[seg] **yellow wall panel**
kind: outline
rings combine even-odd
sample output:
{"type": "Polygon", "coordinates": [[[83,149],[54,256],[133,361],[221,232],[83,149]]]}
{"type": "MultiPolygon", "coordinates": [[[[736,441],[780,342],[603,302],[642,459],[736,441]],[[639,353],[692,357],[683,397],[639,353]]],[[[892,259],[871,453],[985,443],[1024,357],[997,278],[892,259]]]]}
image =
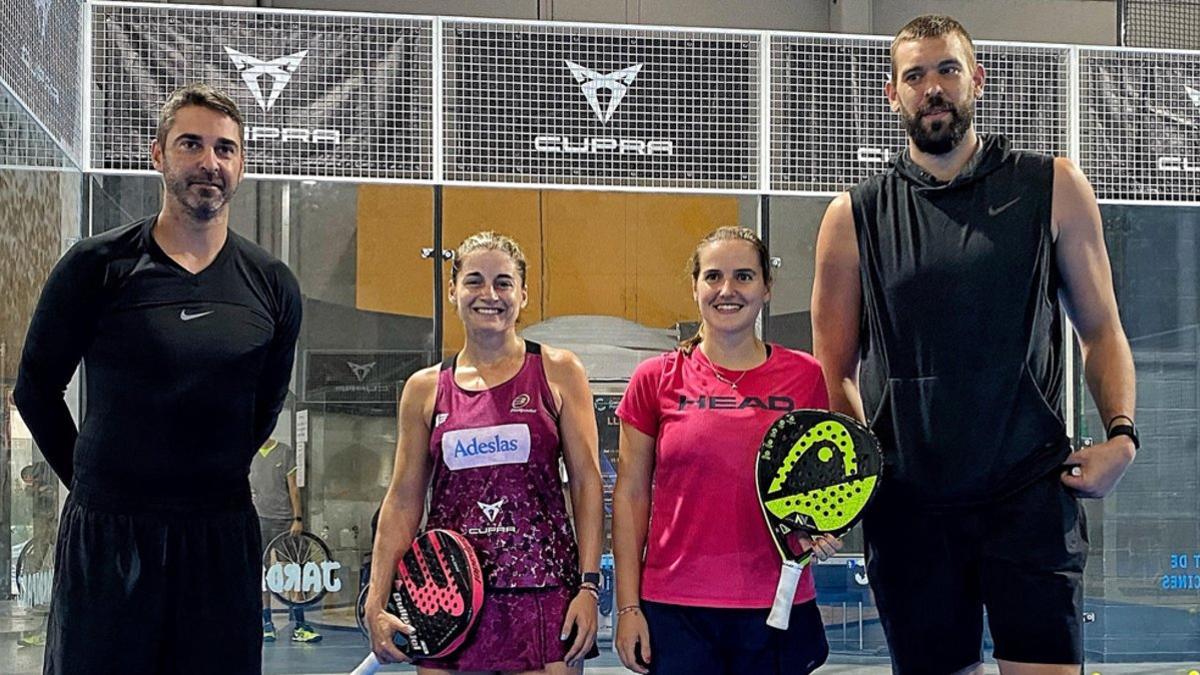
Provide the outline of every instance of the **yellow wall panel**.
{"type": "Polygon", "coordinates": [[[634,314],[627,227],[628,195],[615,193],[545,191],[543,195],[546,269],[545,290],[545,313],[546,317],[582,314],[609,315],[632,319],[634,314]]]}
{"type": "Polygon", "coordinates": [[[698,313],[691,295],[691,286],[686,264],[698,241],[717,227],[738,224],[738,198],[730,196],[633,194],[628,196],[633,206],[630,219],[634,286],[632,290],[636,312],[632,319],[646,326],[665,327],[680,321],[697,321],[698,313]]]}
{"type": "Polygon", "coordinates": [[[432,189],[424,186],[363,185],[358,188],[357,216],[356,293],[356,308],[364,310],[431,318],[433,284],[430,263],[419,258],[420,250],[432,243],[432,189]]]}
{"type": "MultiPolygon", "coordinates": [[[[685,264],[697,241],[715,227],[738,223],[738,201],[736,197],[462,188],[446,188],[443,193],[443,240],[445,248],[454,250],[468,235],[490,228],[513,237],[521,244],[527,256],[529,301],[518,326],[529,326],[547,317],[584,314],[619,316],[652,327],[668,327],[680,321],[697,320],[685,264]]],[[[356,303],[360,309],[424,317],[431,315],[432,280],[428,274],[414,273],[414,269],[427,269],[428,261],[416,268],[416,252],[432,243],[432,189],[420,186],[363,186],[359,187],[356,303]]],[[[443,292],[445,350],[456,350],[463,344],[462,325],[443,292]]],[[[449,289],[449,264],[444,265],[445,291],[449,289]]]]}
{"type": "MultiPolygon", "coordinates": [[[[494,230],[514,238],[525,252],[528,266],[527,281],[529,301],[519,320],[518,329],[541,321],[543,315],[541,299],[542,287],[542,261],[539,192],[530,190],[464,188],[446,188],[443,193],[443,242],[446,249],[454,250],[469,235],[485,230],[494,230]]],[[[445,316],[442,349],[452,351],[462,347],[464,340],[462,324],[444,293],[442,300],[445,316]]],[[[444,267],[445,288],[448,292],[450,267],[448,263],[444,267]]]]}

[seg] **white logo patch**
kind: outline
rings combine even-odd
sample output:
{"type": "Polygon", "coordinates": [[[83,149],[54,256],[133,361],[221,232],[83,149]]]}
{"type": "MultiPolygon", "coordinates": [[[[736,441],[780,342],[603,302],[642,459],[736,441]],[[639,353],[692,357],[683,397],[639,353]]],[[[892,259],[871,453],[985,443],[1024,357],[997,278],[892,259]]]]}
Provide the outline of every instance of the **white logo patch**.
{"type": "Polygon", "coordinates": [[[576,82],[580,84],[586,99],[600,121],[605,124],[609,121],[644,64],[636,64],[621,70],[603,74],[580,65],[569,60],[565,60],[576,82]],[[598,96],[598,89],[607,89],[610,95],[607,107],[602,111],[598,96]]]}
{"type": "Polygon", "coordinates": [[[531,397],[527,394],[523,393],[514,398],[510,408],[510,413],[538,413],[537,409],[529,407],[531,402],[531,397]]]}
{"type": "Polygon", "coordinates": [[[185,322],[204,317],[212,314],[214,310],[205,311],[193,314],[189,314],[187,310],[183,309],[180,313],[179,318],[185,322]]]}
{"type": "Polygon", "coordinates": [[[1186,85],[1183,87],[1194,105],[1200,107],[1200,90],[1186,85]]]}
{"type": "Polygon", "coordinates": [[[377,362],[373,362],[365,364],[358,364],[347,361],[346,364],[350,369],[359,383],[363,382],[373,369],[377,362]]]}
{"type": "Polygon", "coordinates": [[[482,511],[485,517],[489,523],[494,523],[499,514],[501,507],[507,502],[506,498],[502,498],[500,501],[488,504],[481,502],[477,502],[477,504],[482,511]]]}
{"type": "Polygon", "coordinates": [[[304,50],[269,61],[264,61],[225,46],[225,51],[238,70],[259,106],[265,111],[270,111],[276,101],[307,54],[308,50],[304,50]],[[258,79],[264,74],[270,76],[272,80],[270,95],[264,95],[258,79]]]}
{"type": "Polygon", "coordinates": [[[445,433],[442,438],[442,458],[447,467],[452,470],[508,464],[519,464],[528,462],[531,444],[528,426],[524,424],[506,424],[482,428],[453,430],[445,433]]]}

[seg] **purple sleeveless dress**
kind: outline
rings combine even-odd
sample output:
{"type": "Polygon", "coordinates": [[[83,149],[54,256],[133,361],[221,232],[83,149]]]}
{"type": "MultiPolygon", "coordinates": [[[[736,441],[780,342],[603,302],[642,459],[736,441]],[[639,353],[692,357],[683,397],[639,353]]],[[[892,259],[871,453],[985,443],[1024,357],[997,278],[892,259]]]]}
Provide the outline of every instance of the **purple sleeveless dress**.
{"type": "Polygon", "coordinates": [[[457,355],[443,363],[438,382],[430,445],[433,461],[432,494],[427,527],[451,529],[464,535],[473,545],[481,563],[486,588],[515,589],[578,586],[578,550],[568,515],[559,470],[562,448],[559,434],[557,409],[544,370],[540,345],[527,341],[523,366],[512,379],[484,391],[465,390],[453,380],[457,355]]]}

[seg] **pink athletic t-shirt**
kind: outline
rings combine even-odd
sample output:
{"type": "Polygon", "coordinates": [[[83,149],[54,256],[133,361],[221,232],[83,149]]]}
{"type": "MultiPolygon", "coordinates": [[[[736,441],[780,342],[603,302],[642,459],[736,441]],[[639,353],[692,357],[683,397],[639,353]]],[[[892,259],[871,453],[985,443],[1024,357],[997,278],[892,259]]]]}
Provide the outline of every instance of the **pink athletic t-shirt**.
{"type": "MultiPolygon", "coordinates": [[[[722,369],[721,375],[738,383],[736,389],[715,376],[711,364],[698,347],[688,356],[678,350],[647,360],[636,369],[616,413],[620,419],[657,440],[647,547],[641,581],[641,595],[646,600],[683,605],[728,608],[760,608],[771,607],[782,561],[766,527],[754,485],[756,452],[768,427],[785,412],[799,408],[828,409],[828,398],[819,364],[813,356],[773,345],[765,363],[743,374],[722,369]]],[[[815,591],[811,570],[806,568],[797,591],[796,603],[814,599],[815,591]]]]}

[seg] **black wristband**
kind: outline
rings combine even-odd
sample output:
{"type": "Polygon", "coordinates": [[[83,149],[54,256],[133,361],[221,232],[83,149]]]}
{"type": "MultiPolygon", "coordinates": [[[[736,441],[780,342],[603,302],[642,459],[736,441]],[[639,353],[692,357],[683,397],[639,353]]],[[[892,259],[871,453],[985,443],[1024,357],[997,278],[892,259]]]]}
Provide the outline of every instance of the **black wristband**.
{"type": "Polygon", "coordinates": [[[1128,420],[1129,425],[1134,425],[1134,420],[1130,417],[1126,415],[1122,414],[1118,414],[1109,419],[1105,426],[1106,430],[1113,428],[1113,423],[1120,419],[1128,420]]]}
{"type": "Polygon", "coordinates": [[[300,516],[294,516],[292,520],[295,522],[303,522],[303,518],[300,516]]]}
{"type": "Polygon", "coordinates": [[[1124,435],[1129,437],[1132,441],[1136,450],[1140,448],[1140,442],[1135,427],[1131,424],[1118,424],[1109,429],[1106,436],[1110,440],[1119,435],[1124,435]]]}
{"type": "Polygon", "coordinates": [[[601,576],[599,572],[584,572],[581,576],[582,583],[590,583],[599,587],[601,580],[601,576]]]}

